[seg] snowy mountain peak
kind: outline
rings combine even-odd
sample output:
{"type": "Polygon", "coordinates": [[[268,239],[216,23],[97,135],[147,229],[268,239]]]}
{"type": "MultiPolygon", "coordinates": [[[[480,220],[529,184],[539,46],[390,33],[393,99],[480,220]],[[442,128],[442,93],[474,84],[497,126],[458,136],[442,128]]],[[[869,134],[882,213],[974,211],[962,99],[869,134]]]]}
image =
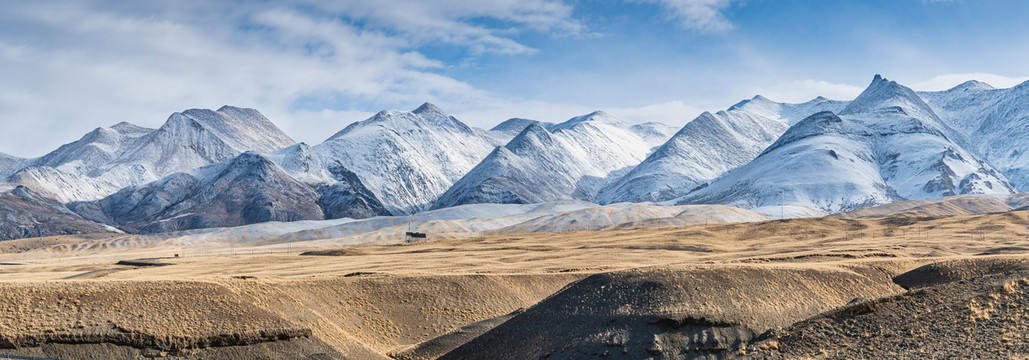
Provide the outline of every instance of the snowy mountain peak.
{"type": "Polygon", "coordinates": [[[629,130],[641,138],[654,148],[662,145],[681,129],[679,128],[659,122],[646,122],[641,124],[636,124],[629,127],[629,130]]]}
{"type": "Polygon", "coordinates": [[[110,127],[110,128],[119,132],[123,134],[144,134],[152,131],[155,129],[140,126],[127,122],[122,121],[116,124],[110,127]]]}
{"type": "Polygon", "coordinates": [[[336,139],[348,134],[366,129],[377,128],[385,128],[397,131],[432,128],[438,129],[445,128],[449,130],[469,134],[476,132],[465,124],[453,117],[448,115],[436,106],[430,103],[425,103],[413,111],[385,110],[381,111],[370,118],[362,121],[354,122],[332,136],[327,141],[336,139]]]}
{"type": "Polygon", "coordinates": [[[742,101],[734,105],[728,109],[721,112],[744,111],[756,115],[779,119],[783,104],[775,102],[760,95],[756,95],[751,99],[742,101]]]}
{"type": "Polygon", "coordinates": [[[874,112],[880,110],[894,111],[899,108],[910,115],[922,116],[928,118],[937,118],[928,104],[912,90],[894,81],[889,80],[877,74],[867,88],[856,98],[847,105],[839,114],[843,115],[874,112]]]}
{"type": "Polygon", "coordinates": [[[784,133],[771,145],[764,150],[759,156],[769,153],[785,145],[794,143],[805,138],[824,135],[847,135],[848,133],[854,135],[859,135],[855,129],[846,128],[844,124],[844,120],[832,112],[824,111],[812,115],[802,120],[791,127],[784,133]]]}
{"type": "Polygon", "coordinates": [[[748,106],[771,107],[777,107],[781,105],[761,95],[755,95],[753,98],[741,101],[739,103],[735,104],[728,109],[729,111],[734,110],[742,109],[748,106]]]}
{"type": "Polygon", "coordinates": [[[504,132],[515,131],[519,133],[526,127],[531,124],[541,124],[541,122],[535,120],[520,118],[511,118],[497,125],[490,129],[490,131],[499,132],[504,132]]]}
{"type": "Polygon", "coordinates": [[[364,184],[393,213],[400,214],[417,212],[425,209],[440,195],[477,164],[500,143],[484,131],[476,131],[430,104],[426,104],[413,111],[383,111],[366,120],[351,124],[314,148],[325,160],[327,165],[333,165],[335,161],[358,176],[364,184]]]}
{"type": "Polygon", "coordinates": [[[213,133],[231,146],[241,150],[255,150],[261,152],[272,152],[295,143],[289,136],[284,133],[262,114],[254,109],[234,107],[226,105],[215,111],[204,109],[190,109],[178,114],[187,117],[213,133]]]}
{"type": "Polygon", "coordinates": [[[995,88],[987,83],[975,80],[969,80],[950,89],[945,90],[949,92],[964,91],[973,91],[994,90],[995,88]]]}
{"type": "Polygon", "coordinates": [[[262,167],[274,166],[274,164],[268,159],[259,153],[252,151],[246,151],[238,156],[232,160],[232,166],[249,167],[257,166],[258,165],[262,167]]]}
{"type": "Polygon", "coordinates": [[[497,125],[489,130],[490,135],[497,139],[502,143],[506,143],[522,132],[525,128],[531,124],[536,124],[546,128],[554,127],[554,123],[542,122],[530,119],[518,118],[511,118],[497,125]]]}
{"type": "Polygon", "coordinates": [[[448,116],[445,112],[435,105],[431,103],[426,102],[413,111],[413,113],[424,116],[448,116]]]}
{"type": "Polygon", "coordinates": [[[323,158],[317,150],[305,143],[301,142],[292,146],[287,147],[269,155],[270,158],[282,168],[291,176],[300,181],[309,184],[314,184],[331,183],[338,180],[334,178],[323,158]]]}
{"type": "Polygon", "coordinates": [[[569,129],[579,124],[592,122],[604,124],[617,127],[626,127],[623,122],[612,115],[603,111],[595,111],[585,115],[574,117],[564,122],[553,126],[550,130],[569,129]]]}
{"type": "Polygon", "coordinates": [[[553,147],[556,140],[553,138],[551,133],[549,132],[538,123],[532,123],[527,126],[514,138],[505,146],[509,150],[518,154],[525,154],[553,147]]]}

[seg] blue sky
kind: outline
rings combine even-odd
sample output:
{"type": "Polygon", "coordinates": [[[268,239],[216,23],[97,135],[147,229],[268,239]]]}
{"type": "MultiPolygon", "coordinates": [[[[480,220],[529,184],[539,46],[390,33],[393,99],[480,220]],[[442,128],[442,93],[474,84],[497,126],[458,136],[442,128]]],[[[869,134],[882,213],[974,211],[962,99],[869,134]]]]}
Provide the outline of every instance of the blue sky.
{"type": "Polygon", "coordinates": [[[0,152],[36,157],[93,129],[123,121],[157,127],[173,112],[191,108],[216,108],[225,104],[258,108],[298,141],[318,143],[353,121],[362,120],[382,109],[411,109],[428,100],[471,125],[487,128],[511,116],[559,121],[595,110],[605,110],[631,122],[658,121],[681,126],[703,111],[721,109],[758,94],[780,101],[799,102],[819,96],[852,99],[877,72],[918,90],[940,90],[974,78],[1005,88],[1029,79],[1028,50],[1019,40],[1029,38],[1029,28],[1020,18],[1029,12],[1029,1],[913,0],[870,1],[730,0],[530,0],[228,1],[0,1],[0,129],[0,152]]]}

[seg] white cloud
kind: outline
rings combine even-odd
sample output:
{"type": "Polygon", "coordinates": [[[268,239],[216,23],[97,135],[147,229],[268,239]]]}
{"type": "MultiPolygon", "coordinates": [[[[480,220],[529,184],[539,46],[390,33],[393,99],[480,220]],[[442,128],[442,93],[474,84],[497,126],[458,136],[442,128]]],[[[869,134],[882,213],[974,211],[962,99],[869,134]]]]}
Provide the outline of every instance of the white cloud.
{"type": "Polygon", "coordinates": [[[681,127],[698,116],[705,111],[713,110],[689,105],[681,101],[673,101],[669,102],[648,105],[636,108],[615,108],[607,109],[606,111],[619,118],[630,123],[659,122],[677,127],[681,127]]]}
{"type": "Polygon", "coordinates": [[[434,72],[445,65],[418,52],[420,46],[439,44],[468,48],[472,53],[531,54],[535,50],[512,39],[511,35],[524,31],[540,31],[559,36],[581,34],[582,26],[571,17],[572,9],[558,0],[444,1],[393,0],[385,1],[313,1],[233,3],[196,0],[127,2],[95,0],[44,2],[7,3],[0,15],[0,78],[4,79],[0,100],[0,151],[34,157],[77,138],[94,127],[126,121],[157,127],[172,112],[195,107],[216,108],[225,104],[258,108],[299,141],[319,142],[349,122],[363,118],[366,104],[415,104],[426,101],[459,103],[490,102],[496,97],[458,80],[434,72]],[[302,99],[322,99],[317,110],[296,109],[293,104],[302,99]],[[340,117],[335,126],[329,117],[340,117]]]}
{"type": "Polygon", "coordinates": [[[689,105],[681,101],[674,101],[647,105],[639,107],[592,107],[574,104],[564,104],[541,101],[498,101],[470,104],[441,104],[442,108],[469,125],[488,129],[504,120],[514,117],[524,118],[548,122],[559,123],[575,117],[599,110],[605,111],[628,123],[661,122],[676,127],[681,127],[707,109],[689,105]]]}
{"type": "Polygon", "coordinates": [[[818,80],[807,79],[803,80],[791,81],[768,87],[755,87],[754,93],[764,96],[775,101],[793,103],[805,102],[820,96],[831,99],[842,100],[850,100],[858,96],[865,89],[863,87],[847,84],[841,84],[818,80]]]}
{"type": "Polygon", "coordinates": [[[987,83],[996,88],[1007,88],[1015,86],[1024,82],[1029,81],[1029,76],[1019,77],[1011,77],[987,73],[957,73],[955,74],[947,74],[936,76],[927,80],[915,83],[911,87],[916,90],[923,91],[939,91],[949,89],[955,86],[970,80],[975,80],[987,83]]]}
{"type": "Polygon", "coordinates": [[[728,30],[734,28],[731,23],[725,16],[722,11],[731,5],[734,0],[636,0],[642,2],[655,3],[660,5],[670,12],[669,16],[677,21],[682,28],[696,30],[704,32],[716,32],[728,30]]]}

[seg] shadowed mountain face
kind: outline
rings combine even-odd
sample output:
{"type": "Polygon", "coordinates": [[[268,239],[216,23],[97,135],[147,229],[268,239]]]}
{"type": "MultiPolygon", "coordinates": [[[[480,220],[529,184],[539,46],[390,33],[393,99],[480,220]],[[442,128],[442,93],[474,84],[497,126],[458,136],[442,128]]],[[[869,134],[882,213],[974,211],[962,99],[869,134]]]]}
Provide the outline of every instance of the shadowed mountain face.
{"type": "Polygon", "coordinates": [[[111,224],[132,232],[149,233],[199,228],[235,226],[271,221],[317,220],[325,217],[316,202],[320,195],[308,186],[291,178],[273,163],[259,154],[248,152],[226,162],[202,168],[190,173],[178,173],[153,183],[127,188],[97,202],[71,204],[75,210],[94,220],[111,224]]]}
{"type": "Polygon", "coordinates": [[[112,230],[81,217],[68,209],[61,203],[44,197],[24,187],[18,187],[10,191],[0,193],[0,240],[72,234],[98,233],[111,232],[112,230]]]}
{"type": "Polygon", "coordinates": [[[323,184],[316,187],[319,197],[317,204],[321,207],[325,219],[332,219],[347,218],[360,219],[378,216],[388,216],[392,215],[371,191],[367,189],[356,175],[338,163],[328,168],[336,182],[329,184],[323,184]]]}
{"type": "Polygon", "coordinates": [[[312,187],[296,180],[267,158],[254,152],[247,152],[228,161],[195,170],[189,173],[179,173],[146,185],[127,188],[99,201],[84,203],[73,203],[71,207],[90,219],[111,224],[130,232],[150,233],[189,229],[236,226],[273,221],[281,222],[330,219],[343,217],[360,218],[390,214],[353,174],[341,167],[330,168],[337,181],[312,187]]]}

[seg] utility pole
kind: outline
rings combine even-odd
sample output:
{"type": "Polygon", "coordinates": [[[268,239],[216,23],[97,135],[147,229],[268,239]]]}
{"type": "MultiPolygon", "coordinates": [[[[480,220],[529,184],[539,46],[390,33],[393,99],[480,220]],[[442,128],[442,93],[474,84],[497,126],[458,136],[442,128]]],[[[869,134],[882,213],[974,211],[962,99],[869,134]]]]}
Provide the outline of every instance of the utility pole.
{"type": "Polygon", "coordinates": [[[591,232],[592,224],[592,222],[594,218],[594,215],[591,211],[589,214],[589,220],[587,223],[587,227],[586,231],[587,233],[591,232]]]}
{"type": "Polygon", "coordinates": [[[785,190],[783,189],[780,190],[781,198],[781,212],[780,221],[784,221],[784,214],[785,194],[785,190]]]}

